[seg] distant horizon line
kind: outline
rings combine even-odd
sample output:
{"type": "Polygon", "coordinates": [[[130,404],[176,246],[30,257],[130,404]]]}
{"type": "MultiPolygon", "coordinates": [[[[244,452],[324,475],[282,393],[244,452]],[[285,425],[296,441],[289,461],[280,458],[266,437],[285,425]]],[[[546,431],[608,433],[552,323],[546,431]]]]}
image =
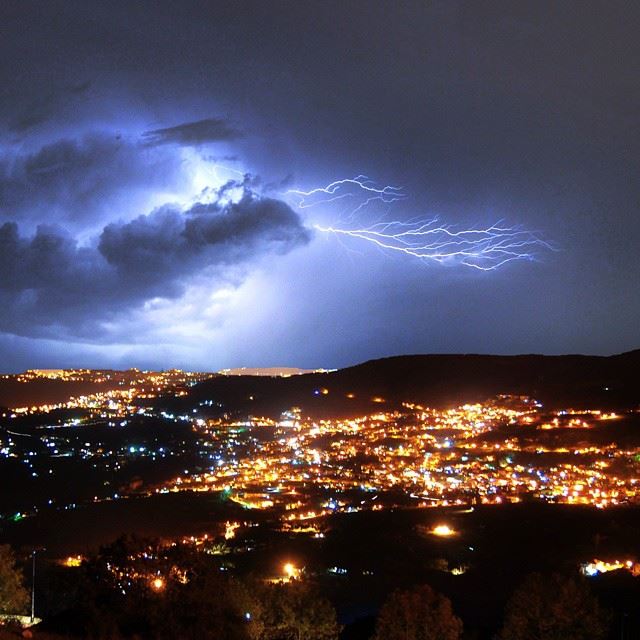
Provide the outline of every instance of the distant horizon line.
{"type": "Polygon", "coordinates": [[[526,357],[560,358],[567,357],[600,358],[613,358],[632,354],[640,351],[640,347],[636,348],[606,355],[582,353],[559,353],[551,354],[536,352],[506,354],[502,353],[460,352],[403,353],[370,358],[340,367],[331,368],[327,367],[318,367],[314,368],[290,366],[250,366],[228,367],[208,370],[175,366],[163,368],[144,368],[137,366],[130,366],[121,368],[100,366],[96,367],[84,366],[56,367],[33,367],[17,371],[0,371],[0,377],[10,377],[33,373],[59,372],[106,371],[122,372],[126,371],[159,372],[179,371],[191,373],[234,376],[239,375],[271,375],[267,373],[241,373],[245,371],[268,372],[282,371],[287,373],[274,375],[282,377],[315,373],[328,373],[350,368],[371,362],[395,358],[428,357],[466,357],[470,356],[481,357],[517,358],[526,357]]]}

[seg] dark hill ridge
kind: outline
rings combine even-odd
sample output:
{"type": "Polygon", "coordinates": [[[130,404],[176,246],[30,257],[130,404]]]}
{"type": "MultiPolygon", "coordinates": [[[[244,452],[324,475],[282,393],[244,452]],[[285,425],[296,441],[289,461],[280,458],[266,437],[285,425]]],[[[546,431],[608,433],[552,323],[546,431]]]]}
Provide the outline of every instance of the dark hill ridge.
{"type": "Polygon", "coordinates": [[[288,407],[298,406],[311,415],[355,415],[375,408],[392,408],[404,401],[414,401],[433,406],[447,406],[484,399],[499,394],[531,395],[550,407],[634,408],[640,406],[640,350],[608,357],[575,355],[557,356],[527,355],[511,356],[467,355],[418,355],[393,357],[370,361],[334,372],[296,376],[290,378],[214,377],[194,387],[186,400],[190,405],[207,400],[222,403],[224,411],[275,416],[288,407]],[[372,398],[384,398],[384,404],[375,402],[372,398]]]}

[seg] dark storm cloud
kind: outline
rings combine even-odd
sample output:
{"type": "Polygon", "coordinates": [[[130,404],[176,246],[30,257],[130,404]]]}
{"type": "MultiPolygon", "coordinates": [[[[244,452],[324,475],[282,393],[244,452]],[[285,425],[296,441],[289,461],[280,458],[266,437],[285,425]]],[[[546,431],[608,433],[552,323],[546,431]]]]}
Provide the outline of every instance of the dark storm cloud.
{"type": "MultiPolygon", "coordinates": [[[[363,173],[382,183],[402,186],[411,197],[383,215],[400,220],[432,215],[454,225],[489,224],[501,219],[539,232],[564,250],[538,263],[519,264],[484,275],[417,267],[413,261],[386,261],[349,241],[345,252],[363,251],[338,268],[342,247],[320,241],[279,261],[268,274],[280,304],[251,323],[230,304],[228,327],[239,327],[233,357],[225,355],[228,332],[211,349],[209,367],[284,360],[310,366],[337,366],[383,354],[424,351],[581,351],[605,353],[638,347],[639,334],[640,158],[640,3],[417,0],[359,2],[299,0],[272,2],[216,2],[144,0],[135,3],[4,0],[0,5],[0,221],[20,220],[19,246],[33,243],[36,222],[57,220],[85,238],[115,222],[151,209],[130,204],[140,189],[190,197],[211,175],[199,158],[182,172],[176,165],[208,142],[219,143],[219,164],[229,164],[227,155],[241,158],[230,171],[250,169],[264,176],[263,195],[294,187],[311,188],[363,173]],[[85,142],[86,131],[121,130],[124,137],[85,142]],[[194,183],[173,189],[170,182],[196,167],[194,183]],[[291,172],[297,183],[277,182],[291,172]],[[252,134],[237,138],[235,126],[252,134]],[[229,122],[211,115],[231,113],[229,122]]],[[[182,221],[166,208],[141,222],[115,225],[87,250],[59,231],[43,230],[37,244],[57,256],[52,267],[16,290],[3,283],[0,326],[44,326],[62,341],[87,318],[86,335],[95,330],[95,320],[163,289],[152,270],[166,275],[164,295],[174,294],[209,252],[227,254],[219,243],[204,249],[194,239],[218,228],[199,230],[196,212],[182,221]],[[87,302],[61,279],[44,286],[65,260],[87,302]],[[184,252],[178,260],[169,238],[184,252]],[[141,284],[124,280],[128,269],[141,284]],[[165,248],[165,258],[154,252],[154,244],[165,248]]],[[[335,219],[346,212],[339,202],[307,213],[335,219]]],[[[143,325],[119,324],[122,342],[136,341],[143,325]]],[[[214,342],[215,327],[205,312],[199,328],[214,342]]],[[[366,209],[358,222],[376,222],[383,213],[366,209]]],[[[0,346],[0,361],[11,363],[10,348],[0,346]]],[[[186,353],[182,336],[174,344],[176,354],[186,353]]],[[[164,337],[174,338],[172,322],[166,322],[164,337]]],[[[160,368],[171,363],[153,354],[160,368]]]]}
{"type": "Polygon", "coordinates": [[[306,243],[310,237],[298,216],[287,204],[278,200],[259,197],[247,189],[239,202],[196,204],[185,215],[171,208],[159,209],[147,216],[142,216],[126,224],[109,224],[101,233],[98,249],[108,263],[124,276],[134,277],[143,282],[162,282],[192,271],[203,262],[208,265],[240,262],[257,256],[264,247],[273,252],[283,253],[300,244],[306,243]]]}
{"type": "Polygon", "coordinates": [[[91,81],[86,81],[80,83],[67,86],[54,88],[25,104],[18,115],[10,121],[8,127],[10,131],[17,133],[22,133],[32,128],[49,120],[56,112],[60,108],[85,94],[91,86],[91,81]]]}
{"type": "Polygon", "coordinates": [[[223,119],[215,118],[208,118],[199,121],[184,123],[176,126],[146,131],[142,136],[148,144],[178,144],[188,146],[194,146],[214,142],[235,140],[242,137],[242,133],[223,119]]]}
{"type": "Polygon", "coordinates": [[[180,160],[175,155],[154,151],[114,133],[90,133],[77,139],[70,138],[53,141],[30,153],[5,153],[4,157],[0,156],[0,215],[7,219],[16,218],[34,220],[46,219],[88,221],[99,219],[101,209],[120,197],[129,198],[136,189],[159,189],[171,185],[179,168],[180,160]]]}
{"type": "Polygon", "coordinates": [[[16,223],[6,223],[0,227],[0,302],[5,311],[0,319],[0,330],[20,335],[57,335],[78,336],[99,342],[109,337],[94,333],[100,324],[153,298],[173,298],[181,294],[188,279],[206,269],[218,268],[217,277],[224,281],[223,269],[227,266],[251,262],[266,253],[284,253],[309,241],[309,234],[296,213],[281,201],[261,197],[247,187],[237,186],[244,190],[238,202],[198,203],[185,212],[167,206],[126,223],[112,223],[106,226],[93,246],[80,246],[74,238],[58,229],[41,225],[32,237],[21,236],[16,223]]]}

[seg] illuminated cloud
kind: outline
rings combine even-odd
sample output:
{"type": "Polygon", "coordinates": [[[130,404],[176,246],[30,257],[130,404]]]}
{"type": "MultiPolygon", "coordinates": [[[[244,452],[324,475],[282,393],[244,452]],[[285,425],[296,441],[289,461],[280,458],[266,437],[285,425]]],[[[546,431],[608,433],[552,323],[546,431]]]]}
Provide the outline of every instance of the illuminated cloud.
{"type": "Polygon", "coordinates": [[[356,3],[288,3],[286,20],[267,3],[255,3],[249,13],[236,3],[219,3],[214,12],[206,3],[140,3],[41,3],[24,0],[3,13],[0,64],[0,225],[4,244],[0,248],[0,331],[48,336],[49,340],[0,335],[0,360],[5,370],[49,363],[95,364],[204,367],[283,364],[336,367],[382,355],[438,351],[610,353],[638,347],[640,246],[637,111],[640,89],[631,64],[638,47],[635,7],[621,15],[602,7],[578,13],[560,4],[552,22],[538,5],[478,3],[411,3],[398,12],[372,2],[365,21],[356,3]],[[399,225],[437,217],[452,229],[487,228],[501,218],[554,242],[562,252],[539,251],[538,261],[517,260],[487,274],[472,268],[444,268],[344,233],[317,233],[308,245],[298,234],[302,226],[380,232],[377,224],[397,221],[391,240],[406,239],[399,225]],[[219,185],[237,171],[262,175],[261,196],[288,201],[301,220],[280,226],[287,241],[267,240],[255,226],[235,241],[218,241],[232,230],[210,222],[219,185]],[[405,198],[392,188],[357,199],[363,178],[328,187],[334,193],[293,193],[361,172],[404,190],[405,198]],[[275,260],[273,250],[290,251],[275,260]]]}
{"type": "Polygon", "coordinates": [[[45,220],[82,226],[100,221],[104,217],[122,216],[129,206],[144,206],[147,194],[180,189],[184,171],[182,158],[176,153],[148,148],[134,140],[114,132],[93,132],[82,136],[53,140],[31,151],[7,150],[0,157],[0,216],[7,220],[15,219],[38,222],[45,220]]]}
{"type": "Polygon", "coordinates": [[[265,254],[282,254],[308,242],[310,235],[297,214],[284,202],[259,195],[246,184],[239,183],[240,196],[232,201],[227,198],[228,186],[220,190],[218,199],[193,205],[187,210],[166,206],[127,222],[109,223],[90,245],[82,245],[72,236],[58,228],[40,225],[32,236],[22,236],[16,223],[10,222],[0,226],[0,302],[6,311],[0,318],[0,330],[20,335],[55,336],[78,336],[90,341],[109,341],[109,336],[98,328],[154,298],[177,298],[182,294],[189,279],[205,271],[214,278],[208,283],[211,290],[226,281],[226,270],[240,264],[248,264],[265,254]]]}

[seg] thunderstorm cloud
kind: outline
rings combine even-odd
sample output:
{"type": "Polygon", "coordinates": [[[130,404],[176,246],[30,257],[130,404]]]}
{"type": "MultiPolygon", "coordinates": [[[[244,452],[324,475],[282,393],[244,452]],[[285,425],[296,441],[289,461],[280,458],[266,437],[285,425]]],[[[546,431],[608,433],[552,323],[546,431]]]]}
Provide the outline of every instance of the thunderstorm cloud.
{"type": "Polygon", "coordinates": [[[45,220],[78,224],[99,220],[111,205],[118,211],[129,202],[136,202],[137,194],[165,189],[177,183],[181,161],[176,155],[145,147],[116,133],[91,132],[77,138],[62,138],[47,143],[32,150],[7,151],[0,155],[0,218],[39,222],[45,220]]]}
{"type": "Polygon", "coordinates": [[[197,121],[185,123],[176,126],[146,131],[142,137],[150,144],[170,144],[191,145],[195,146],[210,142],[236,140],[242,136],[241,132],[229,124],[226,120],[217,118],[208,118],[197,121]]]}
{"type": "Polygon", "coordinates": [[[32,236],[22,235],[15,221],[0,225],[0,304],[5,311],[0,318],[0,331],[29,336],[54,336],[62,334],[98,342],[105,338],[96,333],[103,322],[154,298],[176,298],[182,294],[190,277],[206,271],[224,283],[226,268],[247,263],[264,254],[283,254],[309,241],[309,233],[296,213],[284,202],[259,195],[248,187],[239,185],[242,193],[237,202],[228,200],[196,203],[186,211],[167,205],[127,222],[110,223],[87,245],[80,244],[75,238],[59,228],[40,225],[32,236]]]}
{"type": "Polygon", "coordinates": [[[49,120],[59,107],[76,99],[86,93],[91,88],[91,81],[85,81],[62,87],[53,87],[39,95],[30,99],[23,107],[19,114],[9,122],[9,130],[15,133],[21,134],[49,120]]]}
{"type": "Polygon", "coordinates": [[[4,0],[0,14],[0,371],[79,365],[218,368],[280,364],[332,368],[398,352],[611,353],[637,348],[639,327],[640,161],[639,4],[587,3],[579,13],[571,3],[554,3],[553,20],[542,3],[401,2],[360,4],[336,0],[284,2],[277,12],[270,3],[214,3],[141,0],[135,3],[4,0]],[[487,228],[497,223],[529,230],[561,249],[530,261],[514,261],[489,273],[423,262],[326,228],[360,229],[392,222],[402,244],[407,222],[435,218],[452,229],[487,228]],[[400,186],[407,197],[393,202],[380,198],[363,207],[346,190],[320,202],[294,194],[361,174],[380,184],[400,186]],[[229,179],[243,182],[246,172],[262,177],[229,192],[219,189],[229,179]],[[310,242],[305,226],[317,230],[310,242]]]}

